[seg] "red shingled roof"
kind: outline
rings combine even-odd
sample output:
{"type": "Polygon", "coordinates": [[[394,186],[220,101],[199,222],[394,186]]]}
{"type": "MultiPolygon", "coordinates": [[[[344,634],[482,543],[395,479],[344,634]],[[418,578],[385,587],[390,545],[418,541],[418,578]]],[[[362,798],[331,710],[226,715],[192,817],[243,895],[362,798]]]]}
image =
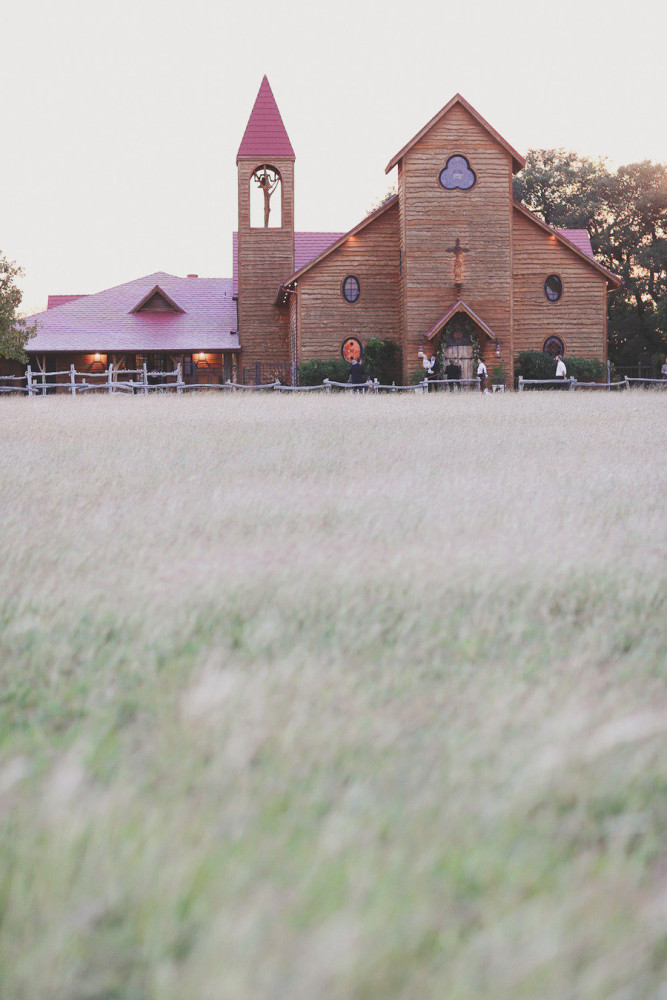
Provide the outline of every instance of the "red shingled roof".
{"type": "Polygon", "coordinates": [[[79,352],[102,351],[106,352],[205,351],[238,350],[237,307],[232,295],[232,279],[180,278],[161,271],[76,300],[28,317],[28,323],[38,323],[38,331],[28,344],[29,353],[75,351],[79,352]],[[184,312],[160,311],[131,312],[158,285],[184,312]]]}
{"type": "MultiPolygon", "coordinates": [[[[317,257],[325,250],[339,239],[344,234],[337,232],[295,232],[294,237],[294,258],[295,270],[299,270],[317,257]]],[[[233,232],[233,296],[238,297],[238,232],[233,232]]]]}
{"type": "Polygon", "coordinates": [[[49,295],[47,302],[47,310],[76,300],[85,297],[85,295],[78,295],[49,295]]]}
{"type": "Polygon", "coordinates": [[[586,229],[573,229],[557,228],[555,231],[566,238],[578,248],[589,256],[594,259],[594,256],[588,232],[586,229]]]}
{"type": "Polygon", "coordinates": [[[273,157],[285,157],[294,159],[295,155],[266,75],[263,79],[237,154],[237,160],[241,157],[257,157],[269,159],[273,157]]]}

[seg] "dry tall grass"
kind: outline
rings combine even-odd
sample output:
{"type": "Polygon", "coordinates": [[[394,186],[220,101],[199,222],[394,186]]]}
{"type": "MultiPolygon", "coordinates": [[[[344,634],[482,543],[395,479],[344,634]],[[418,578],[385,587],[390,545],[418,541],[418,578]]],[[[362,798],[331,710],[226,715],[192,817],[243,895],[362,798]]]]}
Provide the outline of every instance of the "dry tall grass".
{"type": "Polygon", "coordinates": [[[5,1000],[201,1000],[425,998],[517,1000],[663,998],[667,952],[667,719],[665,689],[665,399],[633,392],[620,395],[524,394],[520,397],[92,398],[1,401],[0,510],[0,996],[5,1000]]]}

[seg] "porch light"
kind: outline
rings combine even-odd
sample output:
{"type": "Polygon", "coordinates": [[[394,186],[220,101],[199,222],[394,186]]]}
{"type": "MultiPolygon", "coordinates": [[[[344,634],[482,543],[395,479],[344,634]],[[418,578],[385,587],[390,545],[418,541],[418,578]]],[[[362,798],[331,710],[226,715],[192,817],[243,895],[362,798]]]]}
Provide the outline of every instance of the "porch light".
{"type": "Polygon", "coordinates": [[[95,361],[98,362],[101,360],[101,354],[98,352],[96,352],[94,356],[95,361]]]}
{"type": "Polygon", "coordinates": [[[200,352],[198,360],[201,362],[205,360],[205,356],[203,352],[200,352]]]}
{"type": "Polygon", "coordinates": [[[495,354],[495,358],[499,359],[502,357],[502,351],[501,346],[498,340],[496,338],[495,354]]]}

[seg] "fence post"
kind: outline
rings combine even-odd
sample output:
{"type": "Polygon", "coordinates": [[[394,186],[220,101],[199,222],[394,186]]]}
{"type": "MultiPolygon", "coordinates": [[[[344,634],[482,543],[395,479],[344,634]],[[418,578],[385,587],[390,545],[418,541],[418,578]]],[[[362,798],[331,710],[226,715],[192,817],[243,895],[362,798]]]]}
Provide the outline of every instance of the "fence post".
{"type": "Polygon", "coordinates": [[[147,365],[144,361],[143,366],[143,393],[144,395],[148,394],[147,366],[147,365]]]}
{"type": "Polygon", "coordinates": [[[111,383],[112,379],[111,374],[112,376],[112,367],[110,363],[107,368],[107,379],[108,393],[110,394],[112,390],[111,383]]]}
{"type": "Polygon", "coordinates": [[[379,379],[376,376],[373,381],[373,388],[374,394],[378,394],[379,379]]]}
{"type": "Polygon", "coordinates": [[[607,375],[607,381],[608,391],[610,391],[611,381],[611,363],[608,358],[606,363],[607,375]]]}
{"type": "Polygon", "coordinates": [[[518,380],[518,392],[522,392],[524,388],[523,383],[524,381],[523,376],[519,375],[518,380]]]}
{"type": "Polygon", "coordinates": [[[395,380],[392,381],[392,386],[391,390],[392,392],[396,392],[397,391],[396,389],[395,380]]]}
{"type": "Polygon", "coordinates": [[[183,384],[181,376],[182,374],[181,368],[181,364],[182,363],[178,362],[176,368],[176,379],[177,393],[182,394],[183,390],[183,384]]]}
{"type": "Polygon", "coordinates": [[[32,372],[31,365],[27,365],[26,371],[27,393],[28,397],[32,396],[33,391],[32,382],[32,372]]]}
{"type": "Polygon", "coordinates": [[[628,390],[630,387],[629,383],[629,379],[627,375],[625,375],[624,378],[626,390],[628,390]]]}
{"type": "Polygon", "coordinates": [[[325,387],[325,393],[330,393],[331,391],[330,381],[327,377],[323,380],[323,384],[325,387]]]}
{"type": "Polygon", "coordinates": [[[74,364],[70,364],[70,394],[75,396],[76,392],[76,386],[75,371],[74,364]]]}
{"type": "Polygon", "coordinates": [[[296,364],[293,360],[291,363],[291,384],[294,388],[296,385],[296,364]]]}
{"type": "Polygon", "coordinates": [[[573,377],[572,376],[569,380],[569,384],[568,389],[569,391],[575,389],[576,381],[577,380],[573,377]]]}
{"type": "Polygon", "coordinates": [[[42,388],[41,395],[44,396],[46,395],[46,390],[45,373],[46,372],[42,371],[41,376],[42,388]]]}

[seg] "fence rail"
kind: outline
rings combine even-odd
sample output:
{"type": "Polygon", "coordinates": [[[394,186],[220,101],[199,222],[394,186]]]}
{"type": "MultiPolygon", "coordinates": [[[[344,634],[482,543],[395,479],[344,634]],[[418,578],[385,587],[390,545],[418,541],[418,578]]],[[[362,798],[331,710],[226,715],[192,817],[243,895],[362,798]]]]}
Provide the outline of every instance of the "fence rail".
{"type": "MultiPolygon", "coordinates": [[[[319,385],[299,386],[282,384],[278,379],[266,383],[248,384],[229,381],[218,383],[186,383],[183,379],[180,363],[170,372],[148,371],[145,364],[140,369],[116,369],[113,365],[101,372],[77,372],[72,364],[69,370],[53,372],[33,372],[29,364],[23,376],[0,375],[0,394],[17,393],[29,396],[44,396],[58,389],[73,395],[90,392],[141,394],[175,391],[180,394],[194,390],[307,392],[349,392],[374,394],[392,392],[426,393],[439,387],[443,389],[482,391],[480,378],[449,380],[424,379],[413,385],[382,384],[376,379],[357,385],[326,379],[319,385]],[[68,381],[55,382],[50,380],[65,375],[68,381]],[[125,376],[140,376],[130,380],[125,376]]],[[[528,387],[544,387],[553,386],[570,391],[581,389],[609,391],[634,387],[667,389],[667,379],[630,377],[626,375],[621,382],[580,382],[575,379],[528,379],[518,376],[518,391],[522,392],[528,387]]]]}
{"type": "Polygon", "coordinates": [[[518,376],[518,391],[521,392],[528,386],[536,386],[540,387],[555,386],[563,390],[571,391],[575,391],[579,389],[588,389],[608,391],[615,389],[627,389],[629,386],[627,377],[624,381],[618,382],[581,382],[573,377],[569,378],[537,379],[527,379],[522,376],[518,376]]]}

